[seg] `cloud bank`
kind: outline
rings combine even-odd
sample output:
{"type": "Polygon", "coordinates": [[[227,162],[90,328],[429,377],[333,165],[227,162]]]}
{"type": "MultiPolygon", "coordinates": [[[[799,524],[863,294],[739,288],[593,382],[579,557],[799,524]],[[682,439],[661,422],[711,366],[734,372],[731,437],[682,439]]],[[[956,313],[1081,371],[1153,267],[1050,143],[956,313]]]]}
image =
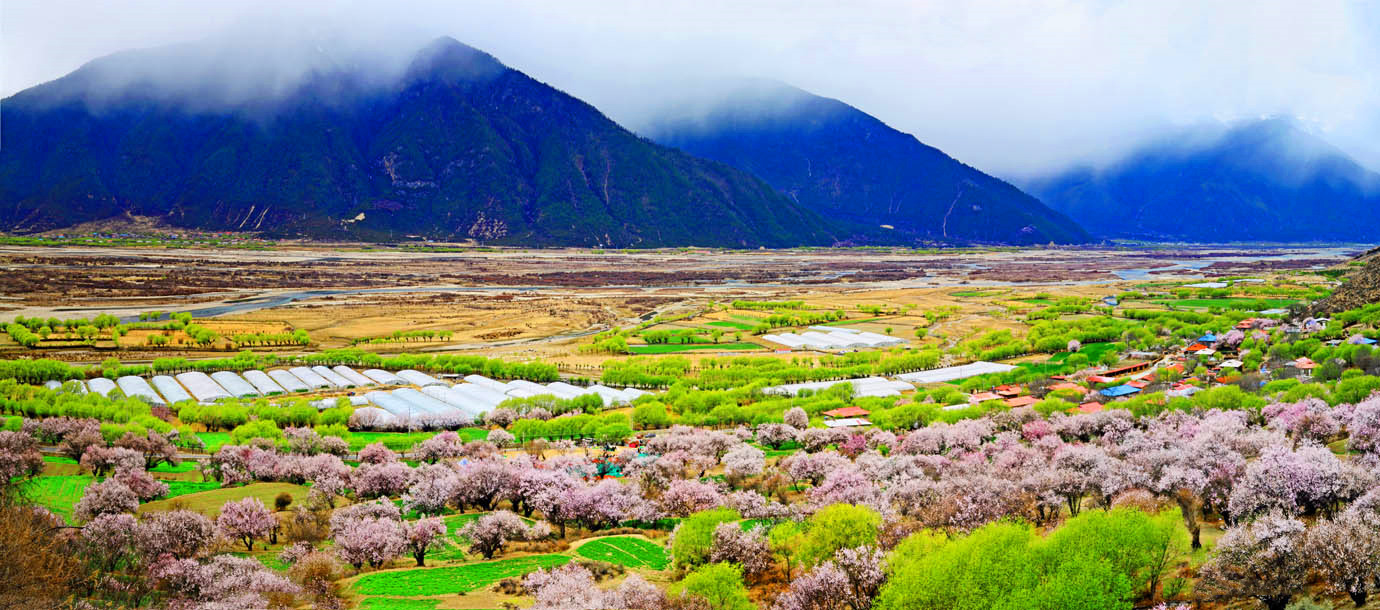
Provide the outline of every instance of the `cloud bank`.
{"type": "Polygon", "coordinates": [[[68,73],[95,57],[119,51],[226,36],[243,46],[223,58],[244,77],[261,72],[249,66],[273,66],[273,88],[291,82],[318,58],[307,45],[286,45],[304,53],[279,52],[282,43],[346,37],[387,71],[390,59],[434,36],[448,35],[491,53],[503,62],[588,101],[634,130],[651,125],[660,109],[682,98],[714,95],[715,82],[767,77],[846,102],[979,168],[1015,179],[1076,164],[1110,162],[1141,143],[1178,127],[1287,114],[1371,168],[1380,168],[1380,41],[1380,4],[1321,0],[1314,2],[1024,2],[787,1],[673,0],[468,1],[418,0],[378,3],[337,0],[293,5],[256,0],[213,3],[136,0],[129,2],[10,0],[0,4],[0,92],[6,95],[68,73]]]}

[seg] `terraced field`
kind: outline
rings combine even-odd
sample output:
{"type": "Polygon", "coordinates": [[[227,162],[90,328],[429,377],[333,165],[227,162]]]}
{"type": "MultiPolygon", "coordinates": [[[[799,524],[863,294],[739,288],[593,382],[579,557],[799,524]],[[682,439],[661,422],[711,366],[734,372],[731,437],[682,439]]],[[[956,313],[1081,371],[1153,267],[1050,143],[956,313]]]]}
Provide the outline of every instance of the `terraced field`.
{"type": "Polygon", "coordinates": [[[413,596],[420,592],[435,596],[456,594],[477,590],[505,578],[522,576],[533,571],[563,565],[571,561],[571,557],[565,555],[547,554],[453,566],[380,572],[365,575],[354,584],[354,591],[360,595],[413,596]]]}
{"type": "Polygon", "coordinates": [[[725,351],[746,351],[763,349],[761,345],[743,342],[741,343],[726,343],[714,344],[710,343],[635,345],[629,347],[630,352],[634,354],[664,354],[694,351],[710,351],[714,350],[725,351]]]}
{"type": "Polygon", "coordinates": [[[75,504],[79,501],[87,486],[93,482],[94,478],[88,475],[67,475],[65,476],[47,476],[39,477],[25,484],[22,491],[25,496],[36,504],[43,506],[71,523],[73,519],[72,515],[75,504]]]}
{"type": "MultiPolygon", "coordinates": [[[[428,559],[443,560],[457,560],[464,559],[466,550],[470,544],[470,540],[458,532],[470,522],[474,521],[488,513],[468,513],[444,517],[443,522],[448,530],[441,548],[432,550],[428,555],[428,559]]],[[[536,522],[530,519],[523,518],[524,522],[530,526],[536,522]]]]}
{"type": "Polygon", "coordinates": [[[578,555],[586,558],[623,565],[628,567],[661,570],[665,569],[669,563],[669,558],[663,546],[644,539],[628,536],[615,536],[591,540],[581,545],[576,551],[578,555]]]}

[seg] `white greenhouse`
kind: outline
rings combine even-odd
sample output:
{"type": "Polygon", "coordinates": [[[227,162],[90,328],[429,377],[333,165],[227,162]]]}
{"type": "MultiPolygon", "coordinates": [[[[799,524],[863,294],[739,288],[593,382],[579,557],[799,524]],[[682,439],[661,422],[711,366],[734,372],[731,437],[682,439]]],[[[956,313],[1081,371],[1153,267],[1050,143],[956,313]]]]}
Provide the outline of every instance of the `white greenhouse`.
{"type": "Polygon", "coordinates": [[[116,381],[117,385],[126,396],[133,398],[140,398],[152,405],[161,406],[166,406],[168,403],[142,377],[130,375],[121,377],[116,381]]]}
{"type": "Polygon", "coordinates": [[[88,385],[91,392],[108,397],[112,391],[116,390],[117,386],[115,382],[103,377],[99,377],[89,380],[88,385]]]}
{"type": "Polygon", "coordinates": [[[416,413],[416,408],[403,399],[394,396],[390,393],[383,391],[370,391],[365,396],[372,404],[388,412],[400,422],[410,422],[416,413]]]}
{"type": "Polygon", "coordinates": [[[286,390],[273,380],[268,374],[261,370],[250,370],[243,373],[244,378],[256,388],[259,392],[265,396],[272,396],[284,394],[286,390]]]}
{"type": "Polygon", "coordinates": [[[444,386],[448,385],[432,376],[422,372],[410,369],[398,371],[397,376],[408,383],[419,387],[436,386],[444,386]]]}
{"type": "Polygon", "coordinates": [[[422,393],[442,401],[454,407],[472,419],[476,419],[493,407],[487,403],[481,402],[473,397],[449,387],[439,386],[422,387],[422,393]]]}
{"type": "Polygon", "coordinates": [[[501,393],[489,388],[474,384],[467,383],[454,386],[451,390],[457,393],[468,397],[485,407],[485,410],[490,410],[509,398],[506,394],[501,393]]]}
{"type": "Polygon", "coordinates": [[[175,404],[186,401],[195,400],[177,381],[174,377],[166,375],[158,375],[151,378],[151,383],[158,392],[171,404],[175,404]]]}
{"type": "Polygon", "coordinates": [[[403,419],[379,407],[366,406],[355,409],[350,419],[353,426],[357,426],[362,429],[379,430],[393,429],[402,427],[403,419]]]}
{"type": "Polygon", "coordinates": [[[255,386],[236,373],[229,371],[219,371],[209,375],[212,379],[233,396],[238,398],[255,397],[261,395],[255,386]]]}
{"type": "Polygon", "coordinates": [[[362,387],[376,385],[375,381],[363,375],[351,368],[343,365],[332,367],[332,370],[344,378],[352,382],[357,386],[362,387]]]}
{"type": "Polygon", "coordinates": [[[490,389],[499,393],[505,393],[512,388],[507,384],[479,375],[468,375],[464,377],[464,381],[490,389]]]}
{"type": "Polygon", "coordinates": [[[288,392],[306,392],[310,390],[308,386],[298,378],[285,369],[277,369],[267,372],[268,376],[288,392]]]}
{"type": "Polygon", "coordinates": [[[224,389],[209,376],[199,371],[192,371],[179,374],[175,376],[176,380],[183,385],[194,398],[202,403],[231,398],[231,394],[224,389]]]}
{"type": "Polygon", "coordinates": [[[396,375],[390,372],[379,369],[366,369],[362,374],[380,385],[405,385],[404,381],[396,375]]]}
{"type": "Polygon", "coordinates": [[[300,380],[311,389],[333,389],[335,386],[322,376],[309,368],[300,366],[289,369],[288,372],[300,380]]]}
{"type": "Polygon", "coordinates": [[[329,383],[338,388],[353,388],[358,386],[357,383],[346,378],[335,371],[327,367],[318,365],[311,367],[311,370],[327,380],[329,383]]]}

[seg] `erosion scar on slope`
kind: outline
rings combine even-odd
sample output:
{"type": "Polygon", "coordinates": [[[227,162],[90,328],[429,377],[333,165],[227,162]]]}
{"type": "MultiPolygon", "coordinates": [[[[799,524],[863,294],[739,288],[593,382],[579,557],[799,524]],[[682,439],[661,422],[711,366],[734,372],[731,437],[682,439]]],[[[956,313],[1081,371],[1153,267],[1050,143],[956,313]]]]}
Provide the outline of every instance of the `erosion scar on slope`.
{"type": "Polygon", "coordinates": [[[944,217],[941,229],[941,234],[943,237],[947,237],[947,222],[957,202],[962,197],[963,190],[960,188],[955,198],[951,203],[944,217]]]}

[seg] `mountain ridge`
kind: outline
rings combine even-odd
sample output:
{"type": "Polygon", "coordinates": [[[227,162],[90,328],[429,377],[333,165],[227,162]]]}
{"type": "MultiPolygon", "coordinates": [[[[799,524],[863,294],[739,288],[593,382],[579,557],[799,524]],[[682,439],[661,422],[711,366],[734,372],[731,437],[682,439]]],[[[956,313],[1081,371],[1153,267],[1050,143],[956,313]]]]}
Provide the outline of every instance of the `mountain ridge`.
{"type": "Polygon", "coordinates": [[[4,99],[0,155],[0,230],[34,231],[127,213],[157,217],[190,228],[261,231],[268,235],[382,240],[416,236],[526,245],[638,247],[685,245],[738,247],[828,245],[851,236],[855,227],[829,223],[797,206],[755,176],[655,144],[620,127],[590,105],[507,66],[488,54],[443,36],[415,54],[397,81],[381,88],[360,74],[315,71],[272,107],[185,108],[135,86],[94,109],[78,94],[97,60],[62,78],[4,99]]]}
{"type": "Polygon", "coordinates": [[[1013,244],[1086,243],[1091,238],[1075,223],[1009,183],[984,173],[842,101],[813,94],[780,82],[753,80],[694,112],[670,111],[641,130],[657,141],[758,175],[808,209],[832,219],[870,225],[887,225],[911,238],[1013,244]]]}
{"type": "Polygon", "coordinates": [[[1061,212],[1079,219],[1090,232],[1101,237],[1173,241],[1223,242],[1240,241],[1375,241],[1374,228],[1380,221],[1380,177],[1321,139],[1300,129],[1291,119],[1275,118],[1239,123],[1207,136],[1188,131],[1148,144],[1104,168],[1080,167],[1027,182],[1026,187],[1061,212]]]}

